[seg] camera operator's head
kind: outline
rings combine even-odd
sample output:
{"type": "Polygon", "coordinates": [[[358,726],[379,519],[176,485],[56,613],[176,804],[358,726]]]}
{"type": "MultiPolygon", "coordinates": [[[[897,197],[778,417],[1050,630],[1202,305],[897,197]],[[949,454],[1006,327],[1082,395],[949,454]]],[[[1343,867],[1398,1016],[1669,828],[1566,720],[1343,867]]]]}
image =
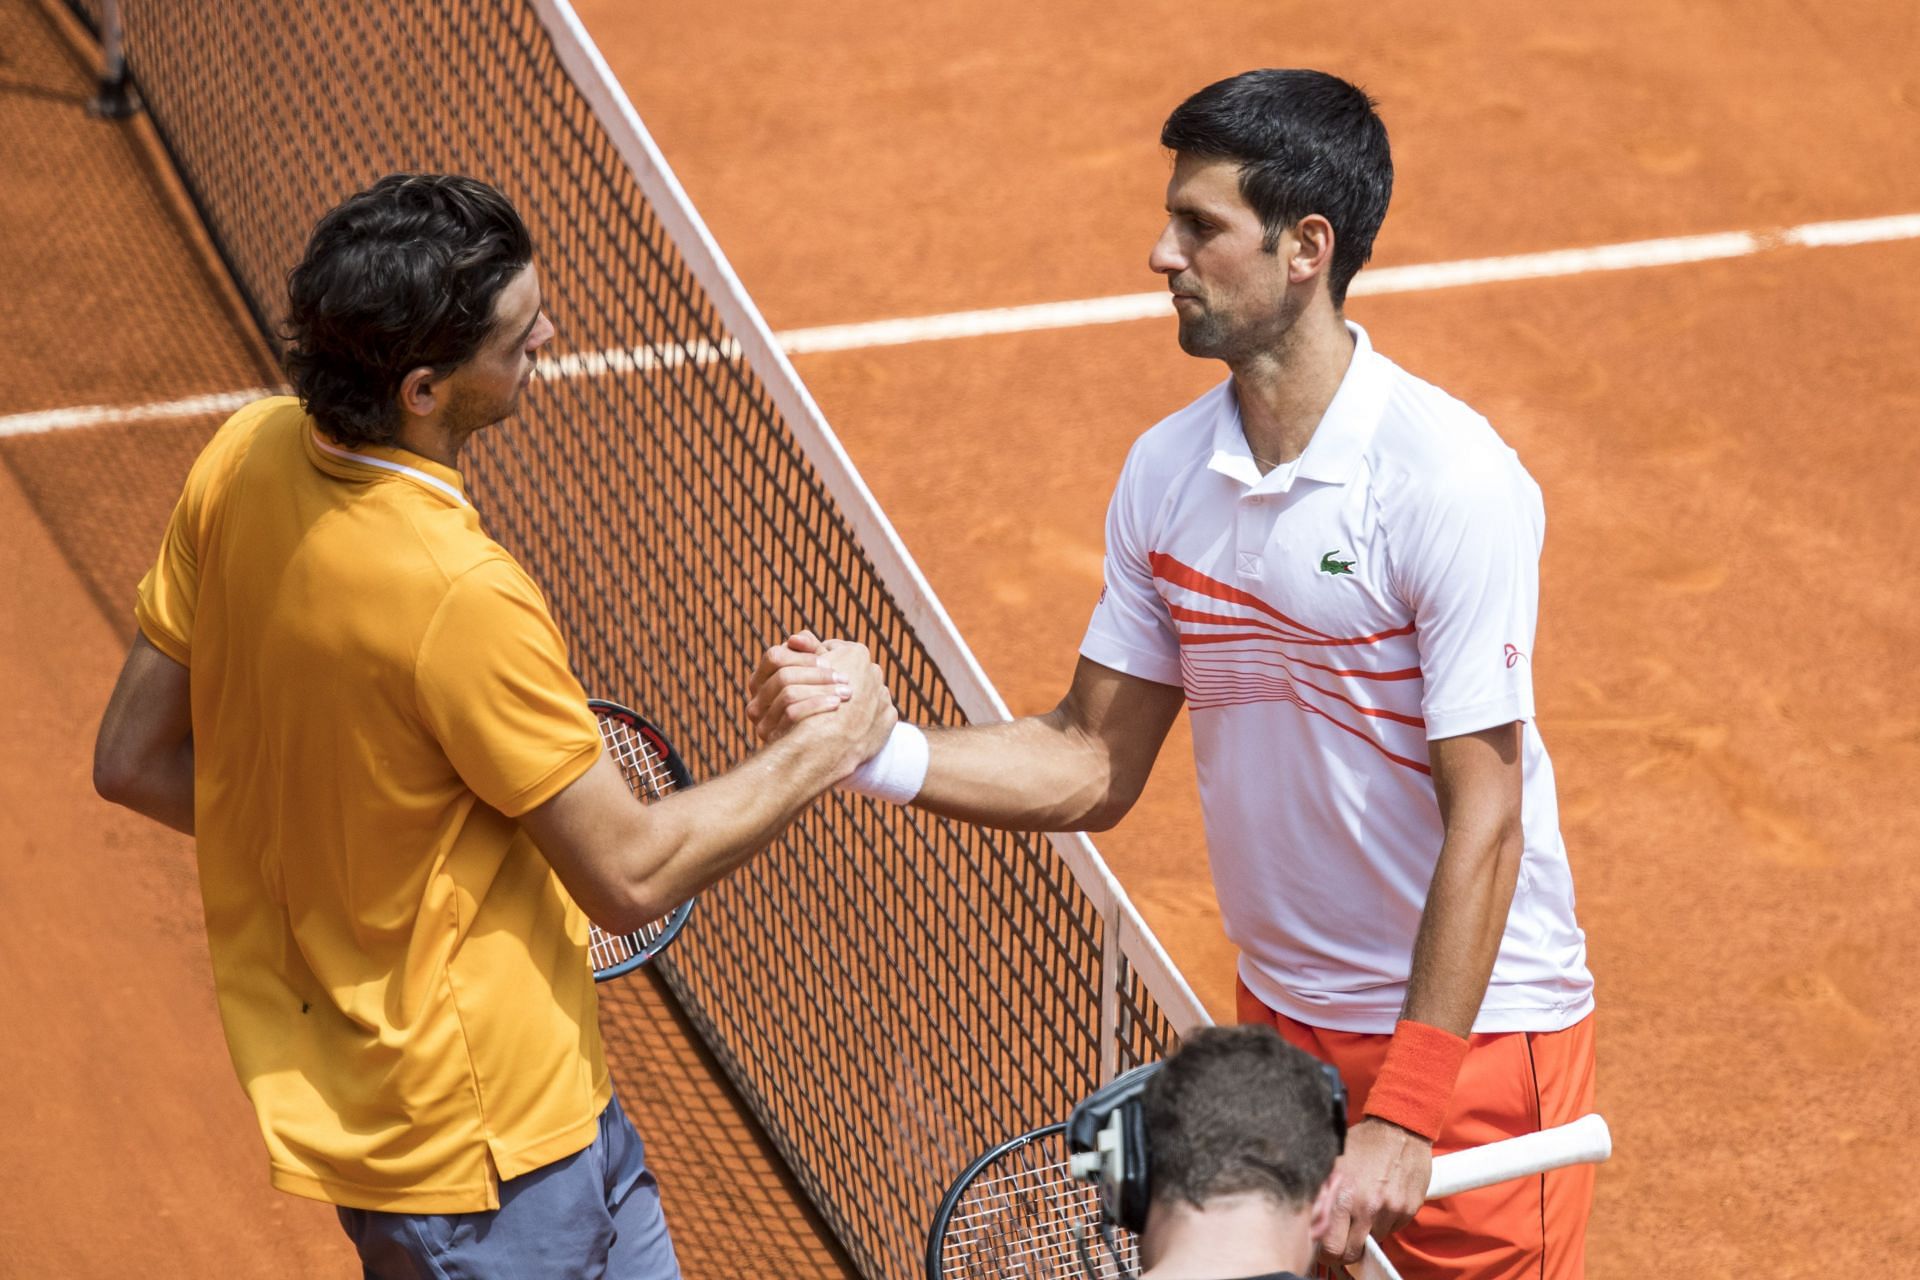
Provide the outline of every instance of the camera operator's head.
{"type": "Polygon", "coordinates": [[[1141,1245],[1143,1272],[1199,1280],[1307,1271],[1318,1239],[1326,1228],[1334,1187],[1332,1172],[1344,1131],[1343,1100],[1323,1067],[1266,1026],[1206,1028],[1193,1034],[1150,1080],[1141,1099],[1150,1171],[1151,1199],[1141,1245]]]}

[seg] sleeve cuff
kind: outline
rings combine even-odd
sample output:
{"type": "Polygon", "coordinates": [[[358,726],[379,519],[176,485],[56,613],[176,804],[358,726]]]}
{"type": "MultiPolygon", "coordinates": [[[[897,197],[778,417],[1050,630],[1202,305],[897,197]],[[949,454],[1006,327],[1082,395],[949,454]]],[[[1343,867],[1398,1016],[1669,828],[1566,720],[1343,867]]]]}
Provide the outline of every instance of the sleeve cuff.
{"type": "Polygon", "coordinates": [[[508,805],[500,806],[501,814],[511,819],[516,819],[552,799],[585,774],[598,759],[602,749],[600,741],[596,738],[591,744],[585,744],[562,760],[542,778],[516,794],[508,805]]]}
{"type": "Polygon", "coordinates": [[[1531,693],[1516,692],[1461,708],[1424,711],[1426,737],[1430,741],[1459,736],[1519,721],[1531,722],[1536,716],[1531,693]]]}
{"type": "Polygon", "coordinates": [[[1177,656],[1170,658],[1163,654],[1116,641],[1108,637],[1088,635],[1079,650],[1082,657],[1106,667],[1134,677],[1176,687],[1183,686],[1180,661],[1177,656]]]}
{"type": "Polygon", "coordinates": [[[190,644],[163,628],[146,607],[144,601],[138,601],[135,610],[136,622],[141,633],[153,647],[170,659],[183,666],[190,666],[190,644]]]}

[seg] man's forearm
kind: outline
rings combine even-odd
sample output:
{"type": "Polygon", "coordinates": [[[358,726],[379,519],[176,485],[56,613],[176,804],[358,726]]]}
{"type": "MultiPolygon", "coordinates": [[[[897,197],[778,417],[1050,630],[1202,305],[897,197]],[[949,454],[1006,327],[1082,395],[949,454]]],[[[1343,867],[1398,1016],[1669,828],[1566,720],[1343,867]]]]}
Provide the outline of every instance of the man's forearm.
{"type": "Polygon", "coordinates": [[[578,904],[604,929],[621,934],[661,915],[723,877],[766,846],[809,803],[878,749],[897,719],[880,674],[861,645],[845,645],[831,654],[833,713],[804,717],[791,731],[731,769],[693,789],[644,806],[633,798],[618,767],[604,750],[581,778],[518,818],[578,904]]]}
{"type": "Polygon", "coordinates": [[[1523,847],[1518,821],[1495,829],[1450,832],[1443,844],[1414,946],[1403,1018],[1440,1028],[1462,1038],[1468,1037],[1483,1001],[1512,904],[1523,847]]]}
{"type": "Polygon", "coordinates": [[[1113,769],[1101,742],[1072,727],[1062,709],[1045,715],[1000,723],[928,731],[930,757],[925,784],[913,804],[932,813],[980,825],[1017,830],[1044,831],[1099,830],[1111,825],[1124,813],[1132,798],[1116,795],[1113,769]]]}
{"type": "Polygon", "coordinates": [[[777,838],[806,808],[838,779],[820,752],[804,749],[798,741],[787,739],[768,746],[721,775],[652,806],[641,844],[634,846],[639,876],[659,915],[723,878],[777,838]]]}
{"type": "Polygon", "coordinates": [[[1468,1036],[1483,1002],[1510,911],[1523,854],[1521,728],[1517,722],[1431,743],[1430,750],[1436,794],[1443,825],[1443,838],[1414,945],[1403,1018],[1441,1029],[1462,1038],[1468,1036]]]}
{"type": "Polygon", "coordinates": [[[1451,1096],[1498,954],[1516,886],[1523,851],[1520,734],[1516,723],[1432,742],[1430,756],[1444,834],[1411,954],[1409,982],[1400,1020],[1368,1098],[1367,1117],[1389,1122],[1428,1143],[1438,1139],[1450,1110],[1451,1096]]]}
{"type": "Polygon", "coordinates": [[[604,752],[583,776],[550,801],[519,818],[578,903],[594,922],[613,933],[625,933],[661,916],[718,881],[765,848],[814,799],[839,777],[832,755],[795,737],[773,744],[697,787],[642,806],[633,799],[619,767],[604,752]]]}
{"type": "Polygon", "coordinates": [[[1342,1166],[1355,1189],[1356,1202],[1338,1211],[1328,1250],[1348,1259],[1358,1259],[1366,1234],[1395,1230],[1418,1210],[1430,1178],[1432,1147],[1444,1128],[1455,1080],[1496,959],[1516,882],[1522,845],[1516,813],[1511,825],[1494,814],[1482,823],[1456,809],[1452,813],[1415,940],[1407,995],[1398,1026],[1370,1091],[1364,1120],[1351,1131],[1342,1166]]]}
{"type": "MultiPolygon", "coordinates": [[[[926,753],[884,751],[861,768],[875,774],[854,788],[972,824],[1018,830],[1068,831],[1106,829],[1123,817],[1139,794],[1184,699],[1183,689],[1133,676],[1082,657],[1062,703],[1048,714],[1007,722],[925,731],[926,753]]],[[[749,713],[762,740],[774,740],[830,705],[829,679],[819,659],[834,646],[802,631],[766,652],[750,684],[749,713]]]]}

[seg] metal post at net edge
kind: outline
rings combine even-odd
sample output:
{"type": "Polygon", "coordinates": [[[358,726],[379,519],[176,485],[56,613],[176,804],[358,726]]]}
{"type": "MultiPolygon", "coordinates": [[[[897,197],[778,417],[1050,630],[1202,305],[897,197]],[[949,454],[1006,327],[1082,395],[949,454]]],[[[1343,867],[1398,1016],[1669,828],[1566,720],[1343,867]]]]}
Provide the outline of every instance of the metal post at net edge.
{"type": "Polygon", "coordinates": [[[99,32],[102,56],[96,94],[89,102],[89,113],[105,119],[124,119],[134,114],[138,108],[137,98],[132,88],[125,58],[122,22],[119,0],[102,0],[99,13],[99,32]]]}

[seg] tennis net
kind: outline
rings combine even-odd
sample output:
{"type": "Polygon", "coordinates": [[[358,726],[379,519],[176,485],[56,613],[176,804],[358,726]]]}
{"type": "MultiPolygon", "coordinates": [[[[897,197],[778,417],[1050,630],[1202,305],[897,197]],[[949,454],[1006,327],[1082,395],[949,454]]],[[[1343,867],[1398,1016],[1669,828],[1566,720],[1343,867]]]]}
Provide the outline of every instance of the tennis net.
{"type": "MultiPolygon", "coordinates": [[[[435,168],[493,180],[520,208],[535,237],[547,307],[559,335],[515,425],[478,438],[465,469],[490,529],[541,581],[588,690],[634,704],[673,736],[697,778],[723,769],[753,747],[741,710],[743,679],[758,651],[798,623],[872,645],[904,717],[929,725],[1002,718],[1006,711],[870,495],[564,0],[362,0],[350,5],[126,2],[120,8],[128,70],[212,238],[270,342],[281,326],[285,274],[323,210],[390,170],[435,168]]],[[[855,1265],[867,1278],[915,1276],[939,1192],[972,1155],[1011,1134],[1060,1117],[1102,1077],[1163,1053],[1204,1015],[1084,838],[997,833],[836,794],[814,808],[776,847],[708,895],[660,968],[679,1005],[855,1265]]],[[[619,1025],[632,1006],[611,998],[603,1009],[613,1053],[642,1028],[619,1025]]],[[[74,0],[98,24],[103,0],[74,0]]]]}

